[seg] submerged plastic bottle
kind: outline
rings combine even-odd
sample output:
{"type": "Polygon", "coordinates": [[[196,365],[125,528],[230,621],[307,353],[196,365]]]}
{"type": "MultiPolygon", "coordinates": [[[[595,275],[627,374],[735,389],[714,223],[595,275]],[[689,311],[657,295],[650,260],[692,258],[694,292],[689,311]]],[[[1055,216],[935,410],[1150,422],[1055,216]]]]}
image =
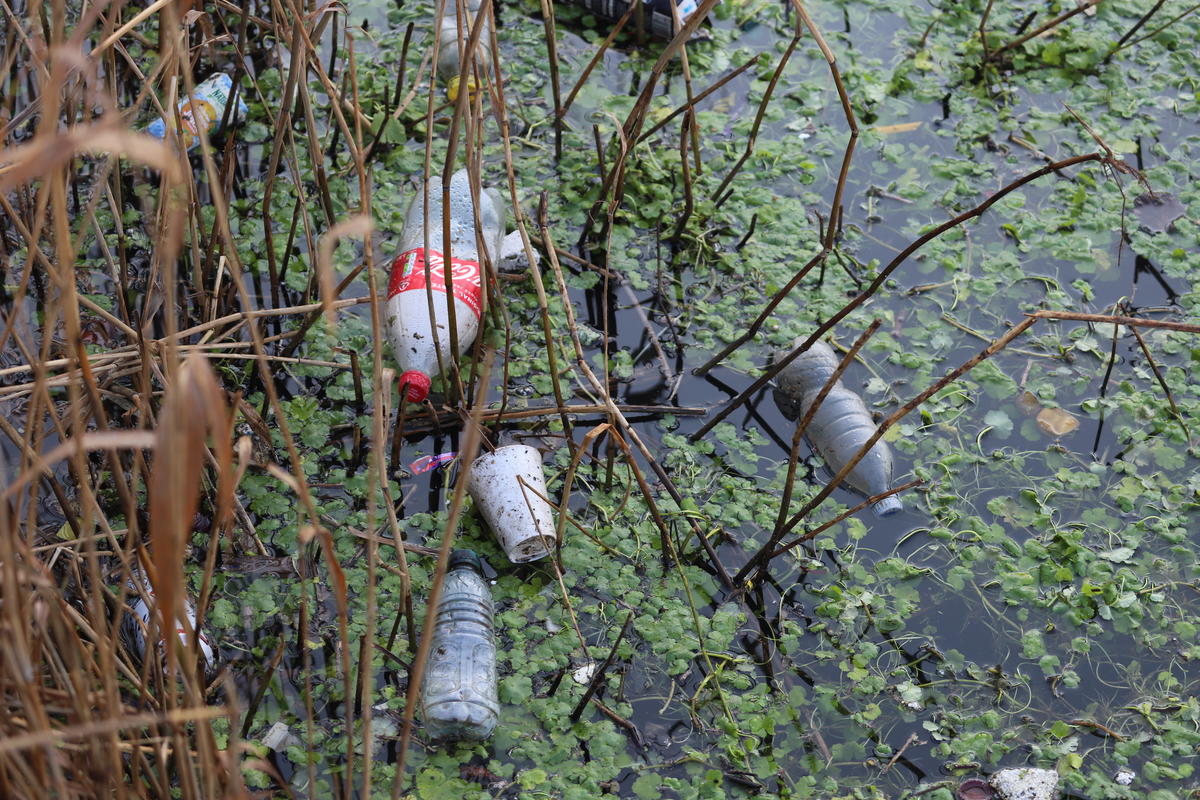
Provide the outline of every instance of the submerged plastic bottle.
{"type": "Polygon", "coordinates": [[[492,599],[478,557],[472,550],[455,550],[452,554],[434,621],[435,631],[421,689],[421,709],[426,731],[434,739],[461,739],[479,741],[489,737],[497,724],[499,710],[492,599]]]}
{"type": "MultiPolygon", "coordinates": [[[[151,610],[145,599],[155,597],[150,581],[139,569],[135,569],[129,586],[128,601],[133,615],[127,615],[123,622],[124,634],[140,658],[145,659],[147,654],[146,632],[150,629],[151,610]],[[133,580],[142,584],[144,594],[139,592],[133,580]]],[[[175,633],[186,646],[189,636],[188,629],[195,630],[197,621],[195,609],[190,599],[185,596],[183,601],[188,622],[187,628],[176,620],[175,633]]],[[[205,672],[211,671],[214,665],[214,653],[210,643],[203,633],[199,633],[197,638],[205,672]]],[[[161,654],[166,637],[160,632],[159,649],[161,654]]]]}
{"type": "MultiPolygon", "coordinates": [[[[481,0],[445,0],[445,9],[441,24],[437,70],[439,76],[446,86],[447,96],[452,103],[457,100],[461,70],[460,35],[463,47],[469,41],[471,30],[479,13],[482,4],[481,0]],[[458,11],[455,6],[461,6],[463,25],[460,32],[458,11]]],[[[491,61],[491,40],[490,21],[485,18],[477,43],[474,60],[481,72],[485,72],[491,61]]],[[[472,75],[475,69],[468,69],[468,91],[473,92],[476,88],[472,75]]]]}
{"type": "MultiPolygon", "coordinates": [[[[200,144],[200,130],[212,136],[223,119],[233,90],[232,77],[223,73],[217,73],[196,86],[191,98],[184,96],[178,102],[179,117],[182,125],[181,138],[188,151],[200,144]]],[[[146,132],[159,139],[165,139],[168,129],[174,129],[174,119],[158,118],[147,127],[146,132]]],[[[249,112],[246,105],[239,97],[238,104],[230,119],[231,123],[249,112]]]]}
{"type": "MultiPolygon", "coordinates": [[[[482,311],[482,264],[476,241],[475,215],[466,169],[452,175],[449,194],[449,243],[443,244],[442,180],[435,176],[428,182],[429,218],[424,219],[424,199],[419,191],[411,202],[401,237],[401,252],[392,265],[387,295],[385,321],[401,373],[401,385],[407,384],[407,399],[418,403],[428,396],[432,374],[437,373],[439,350],[443,362],[450,363],[475,340],[482,311]],[[451,354],[444,249],[449,246],[458,353],[451,354]],[[434,319],[430,321],[425,265],[429,267],[428,286],[433,289],[434,319]],[[430,250],[424,249],[426,227],[430,250]]],[[[498,259],[503,231],[504,204],[496,189],[480,190],[480,219],[482,239],[493,265],[498,259]]]]}
{"type": "MultiPolygon", "coordinates": [[[[839,379],[819,406],[805,432],[809,440],[834,474],[840,471],[876,431],[876,426],[861,397],[845,387],[839,379]]],[[[817,341],[776,376],[775,400],[784,416],[790,419],[800,419],[838,366],[839,360],[827,344],[817,341]]],[[[846,477],[845,482],[855,490],[870,497],[892,488],[893,460],[890,448],[881,438],[846,477]]],[[[887,516],[902,510],[902,502],[894,495],[875,502],[873,509],[877,516],[887,516]]]]}
{"type": "MultiPolygon", "coordinates": [[[[643,26],[647,33],[658,38],[672,39],[677,31],[672,4],[678,13],[680,25],[684,24],[690,16],[698,7],[698,0],[642,0],[643,26]]],[[[593,13],[612,21],[620,19],[628,9],[631,3],[626,0],[577,0],[578,3],[593,13]]]]}

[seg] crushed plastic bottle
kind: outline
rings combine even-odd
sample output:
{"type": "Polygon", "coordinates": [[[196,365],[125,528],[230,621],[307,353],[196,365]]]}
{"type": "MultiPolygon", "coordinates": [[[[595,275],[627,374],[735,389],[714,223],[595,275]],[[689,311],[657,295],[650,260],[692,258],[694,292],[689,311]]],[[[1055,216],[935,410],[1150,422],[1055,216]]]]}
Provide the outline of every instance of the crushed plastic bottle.
{"type": "MultiPolygon", "coordinates": [[[[449,194],[449,258],[457,335],[458,353],[451,354],[443,231],[442,180],[435,175],[427,185],[430,218],[424,219],[424,199],[419,192],[410,204],[401,238],[401,252],[392,265],[387,294],[385,320],[401,374],[400,383],[407,386],[407,399],[421,403],[428,395],[432,375],[438,371],[439,358],[449,364],[475,340],[482,312],[482,265],[476,239],[475,216],[466,169],[452,175],[449,194]],[[434,319],[431,325],[427,292],[426,266],[429,270],[428,285],[433,291],[434,319]],[[426,228],[430,249],[425,250],[426,228]]],[[[497,261],[503,232],[504,203],[494,188],[480,191],[479,217],[482,228],[482,239],[493,264],[497,261]]]]}
{"type": "MultiPolygon", "coordinates": [[[[224,117],[233,89],[232,77],[218,72],[196,86],[191,98],[184,96],[178,101],[178,113],[183,129],[181,137],[189,151],[199,145],[201,130],[210,136],[215,134],[224,117]]],[[[167,131],[174,129],[174,119],[158,118],[147,127],[146,132],[159,139],[166,139],[167,131]]],[[[237,106],[230,119],[231,123],[248,113],[248,107],[239,97],[237,106]]]]}
{"type": "Polygon", "coordinates": [[[490,591],[482,573],[482,563],[472,550],[455,550],[451,555],[439,603],[433,623],[435,628],[421,688],[421,710],[425,728],[431,738],[480,741],[489,738],[496,726],[499,712],[493,610],[490,591]]]}
{"type": "MultiPolygon", "coordinates": [[[[876,426],[861,397],[847,388],[838,380],[820,405],[809,424],[805,434],[835,475],[854,456],[875,432],[876,426]]],[[[827,344],[818,341],[777,375],[775,395],[776,402],[784,416],[790,419],[800,419],[837,368],[839,360],[827,344]]],[[[886,442],[880,440],[874,444],[867,454],[846,477],[846,482],[855,490],[869,497],[885,492],[892,487],[893,467],[892,453],[886,442]]],[[[888,516],[901,510],[903,506],[899,498],[893,495],[875,503],[873,509],[877,516],[888,516]]],[[[780,352],[775,358],[780,358],[787,353],[780,352]]]]}
{"type": "MultiPolygon", "coordinates": [[[[698,0],[642,0],[643,4],[642,15],[643,27],[648,34],[663,39],[672,39],[677,31],[674,14],[672,10],[673,4],[678,13],[680,25],[683,25],[698,8],[698,0]]],[[[610,21],[620,20],[631,4],[625,0],[577,0],[578,3],[593,13],[610,21]]]]}
{"type": "MultiPolygon", "coordinates": [[[[462,4],[463,26],[461,30],[461,41],[465,46],[482,4],[481,0],[445,0],[445,11],[441,23],[437,73],[446,86],[447,97],[452,102],[457,101],[461,71],[460,32],[457,5],[462,4]]],[[[474,62],[483,73],[491,62],[491,40],[490,21],[485,19],[476,45],[474,62]]],[[[472,93],[477,89],[472,68],[468,73],[468,92],[472,93]]]]}
{"type": "MultiPolygon", "coordinates": [[[[155,597],[150,581],[140,570],[134,570],[129,586],[128,601],[133,615],[126,615],[122,623],[123,633],[135,652],[140,658],[145,659],[147,650],[146,633],[150,629],[151,610],[145,599],[155,597]],[[133,581],[141,581],[143,592],[139,593],[133,581]]],[[[197,620],[194,606],[189,598],[184,596],[185,614],[188,621],[187,627],[176,621],[176,634],[186,647],[189,637],[188,628],[195,630],[197,620]]],[[[205,671],[210,673],[215,663],[214,652],[210,643],[203,633],[198,633],[197,640],[202,657],[205,671]]],[[[159,650],[162,655],[165,641],[160,631],[159,650]]]]}

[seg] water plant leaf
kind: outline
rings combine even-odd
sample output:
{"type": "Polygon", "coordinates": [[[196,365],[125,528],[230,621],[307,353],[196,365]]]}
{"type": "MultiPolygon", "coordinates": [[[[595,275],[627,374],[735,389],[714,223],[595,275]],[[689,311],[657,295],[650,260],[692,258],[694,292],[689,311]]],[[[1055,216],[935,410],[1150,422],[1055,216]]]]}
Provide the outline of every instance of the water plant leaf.
{"type": "Polygon", "coordinates": [[[1098,553],[1100,557],[1115,563],[1125,563],[1131,560],[1136,551],[1132,548],[1123,546],[1098,553]]]}
{"type": "Polygon", "coordinates": [[[999,409],[994,409],[984,416],[984,424],[991,427],[993,431],[1003,438],[1009,437],[1013,429],[1013,424],[1012,420],[1007,413],[999,409]]]}

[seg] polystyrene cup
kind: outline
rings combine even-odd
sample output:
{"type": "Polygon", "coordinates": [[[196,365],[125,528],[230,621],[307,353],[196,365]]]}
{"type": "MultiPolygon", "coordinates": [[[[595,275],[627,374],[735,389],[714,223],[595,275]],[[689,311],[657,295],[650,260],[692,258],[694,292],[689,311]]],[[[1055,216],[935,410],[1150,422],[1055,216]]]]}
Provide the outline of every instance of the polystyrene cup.
{"type": "Polygon", "coordinates": [[[509,445],[479,457],[472,463],[467,489],[511,562],[521,563],[540,559],[549,554],[555,543],[555,531],[551,504],[544,499],[547,495],[541,455],[537,449],[526,445],[509,445]]]}

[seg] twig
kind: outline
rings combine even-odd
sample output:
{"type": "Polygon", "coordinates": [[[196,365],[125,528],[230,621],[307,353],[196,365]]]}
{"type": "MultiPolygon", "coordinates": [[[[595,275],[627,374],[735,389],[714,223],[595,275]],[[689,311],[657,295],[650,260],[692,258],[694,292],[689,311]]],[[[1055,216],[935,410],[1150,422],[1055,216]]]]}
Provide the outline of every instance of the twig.
{"type": "Polygon", "coordinates": [[[1190,432],[1182,415],[1174,399],[1173,395],[1151,353],[1144,338],[1135,325],[1130,328],[1135,337],[1170,405],[1172,413],[1178,422],[1190,447],[1191,441],[1190,432]]]}
{"type": "Polygon", "coordinates": [[[1089,9],[1099,4],[1103,0],[1084,0],[1084,2],[1072,9],[1066,11],[1037,28],[1015,39],[992,52],[986,57],[985,61],[994,60],[1006,52],[1021,45],[1027,41],[1044,33],[1059,25],[1072,17],[1089,9]]]}
{"type": "Polygon", "coordinates": [[[584,708],[590,700],[602,682],[607,671],[615,659],[618,648],[626,634],[632,621],[633,612],[629,611],[623,624],[605,660],[593,674],[585,692],[569,716],[572,723],[577,722],[584,708]]]}
{"type": "Polygon", "coordinates": [[[872,505],[879,501],[924,484],[923,480],[915,479],[864,500],[828,521],[788,542],[782,544],[769,555],[772,559],[789,551],[799,545],[814,538],[823,532],[845,520],[859,511],[872,505]]]}
{"type": "Polygon", "coordinates": [[[1181,13],[1153,31],[1123,45],[1116,47],[1106,55],[1106,60],[1120,50],[1133,46],[1156,36],[1179,21],[1188,16],[1200,8],[1200,4],[1196,4],[1191,6],[1181,13]]]}

